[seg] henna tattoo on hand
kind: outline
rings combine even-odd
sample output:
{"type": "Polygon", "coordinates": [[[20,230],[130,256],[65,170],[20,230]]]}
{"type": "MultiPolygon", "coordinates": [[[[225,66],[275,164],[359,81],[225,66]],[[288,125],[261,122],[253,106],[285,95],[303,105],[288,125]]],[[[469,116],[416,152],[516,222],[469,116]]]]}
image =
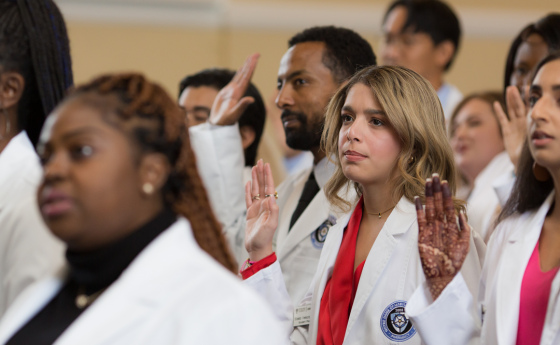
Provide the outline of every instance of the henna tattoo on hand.
{"type": "Polygon", "coordinates": [[[466,223],[463,214],[459,214],[459,227],[457,223],[457,219],[453,199],[448,185],[445,180],[440,184],[439,176],[434,174],[433,179],[428,179],[425,186],[426,205],[424,210],[419,198],[415,198],[419,229],[418,246],[423,269],[432,296],[434,300],[438,297],[460,269],[469,251],[470,229],[466,223]]]}

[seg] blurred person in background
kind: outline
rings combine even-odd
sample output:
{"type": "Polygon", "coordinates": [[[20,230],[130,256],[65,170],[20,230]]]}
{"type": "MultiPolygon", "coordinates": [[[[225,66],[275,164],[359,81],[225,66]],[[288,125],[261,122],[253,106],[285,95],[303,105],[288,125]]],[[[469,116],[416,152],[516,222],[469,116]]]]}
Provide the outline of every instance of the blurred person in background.
{"type": "Polygon", "coordinates": [[[457,16],[445,2],[437,0],[397,0],[390,5],[384,17],[383,26],[384,43],[381,54],[384,64],[402,66],[417,72],[429,81],[437,92],[444,111],[447,123],[456,106],[461,100],[463,96],[457,88],[444,80],[444,76],[451,66],[457,54],[461,38],[461,27],[457,16]]]}
{"type": "Polygon", "coordinates": [[[32,283],[57,269],[63,262],[63,244],[50,233],[42,220],[37,206],[36,193],[42,174],[39,158],[34,148],[46,117],[60,101],[73,83],[72,67],[69,44],[65,22],[54,1],[19,1],[0,1],[0,254],[0,317],[20,292],[32,283]]]}
{"type": "Polygon", "coordinates": [[[505,149],[498,119],[493,107],[494,102],[504,103],[502,94],[498,92],[480,92],[465,97],[454,111],[450,119],[450,141],[454,156],[460,175],[464,178],[468,192],[463,196],[468,204],[467,210],[468,220],[473,230],[478,232],[483,239],[487,242],[490,236],[493,223],[500,210],[498,197],[494,191],[493,186],[494,181],[503,174],[512,173],[513,166],[505,149]]]}
{"type": "Polygon", "coordinates": [[[49,116],[39,144],[45,176],[38,192],[41,213],[50,230],[68,245],[65,269],[31,286],[16,299],[0,323],[0,343],[9,345],[76,344],[244,344],[280,344],[280,331],[268,306],[243,285],[235,274],[237,266],[230,254],[219,225],[213,214],[197,170],[182,112],[174,101],[160,86],[145,79],[142,75],[133,73],[102,76],[78,88],[49,116]]]}
{"type": "MultiPolygon", "coordinates": [[[[497,102],[494,106],[500,120],[506,149],[514,166],[517,166],[526,134],[526,129],[528,102],[528,91],[538,63],[553,51],[560,49],[560,13],[551,13],[534,23],[528,24],[514,40],[507,55],[504,79],[504,92],[507,104],[505,108],[497,102]]],[[[513,176],[506,176],[503,180],[504,190],[501,198],[503,205],[513,185],[513,176]]]]}

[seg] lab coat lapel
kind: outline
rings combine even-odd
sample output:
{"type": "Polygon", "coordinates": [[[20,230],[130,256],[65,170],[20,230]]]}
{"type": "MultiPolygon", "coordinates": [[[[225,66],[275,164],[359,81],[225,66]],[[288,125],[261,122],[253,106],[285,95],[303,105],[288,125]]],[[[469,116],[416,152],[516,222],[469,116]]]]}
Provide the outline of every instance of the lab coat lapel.
{"type": "Polygon", "coordinates": [[[352,212],[342,218],[331,228],[328,239],[322,252],[322,256],[325,256],[325,260],[321,260],[317,268],[317,271],[320,275],[318,281],[315,285],[313,293],[313,298],[314,300],[312,304],[313,308],[312,313],[313,317],[311,326],[309,331],[310,335],[311,343],[315,343],[317,338],[319,313],[320,309],[320,304],[326,285],[332,274],[342,241],[344,230],[347,226],[352,213],[352,212]]]}
{"type": "Polygon", "coordinates": [[[324,221],[328,219],[330,207],[323,190],[321,188],[301,215],[287,235],[283,243],[277,248],[278,254],[278,260],[281,261],[294,247],[318,228],[324,221]]]}
{"type": "Polygon", "coordinates": [[[64,268],[57,277],[52,277],[36,283],[25,290],[21,294],[3,316],[0,329],[0,344],[7,342],[19,329],[36,315],[61,289],[64,281],[63,278],[66,274],[66,268],[64,268]]]}
{"type": "Polygon", "coordinates": [[[525,270],[531,255],[539,238],[545,217],[553,200],[553,192],[546,200],[536,213],[525,221],[519,221],[517,227],[510,237],[501,257],[508,260],[502,260],[498,274],[497,283],[497,291],[500,291],[497,295],[497,332],[499,344],[513,344],[516,342],[518,322],[521,285],[525,270]]]}
{"type": "Polygon", "coordinates": [[[141,323],[153,317],[153,313],[157,308],[169,296],[163,296],[157,292],[162,290],[162,285],[181,284],[184,280],[181,275],[177,275],[176,280],[169,280],[169,272],[185,272],[186,268],[180,264],[186,261],[183,257],[196,250],[190,248],[194,243],[187,221],[181,218],[143,250],[123,273],[120,278],[103,293],[62,335],[55,344],[60,345],[87,344],[83,339],[91,339],[94,344],[113,343],[121,334],[129,332],[133,329],[139,329],[141,323]]]}
{"type": "MultiPolygon", "coordinates": [[[[408,231],[416,220],[416,215],[415,206],[405,198],[403,197],[390,215],[374,243],[367,257],[351,311],[346,330],[345,340],[351,330],[354,324],[372,293],[376,287],[380,277],[387,265],[399,240],[399,235],[408,231]]],[[[399,286],[394,288],[402,289],[399,286]]]]}
{"type": "Polygon", "coordinates": [[[311,172],[311,168],[305,170],[282,183],[277,189],[279,196],[277,202],[280,212],[280,220],[278,228],[275,235],[275,249],[278,253],[278,249],[282,247],[289,231],[289,226],[293,212],[294,212],[306,182],[311,172]]]}

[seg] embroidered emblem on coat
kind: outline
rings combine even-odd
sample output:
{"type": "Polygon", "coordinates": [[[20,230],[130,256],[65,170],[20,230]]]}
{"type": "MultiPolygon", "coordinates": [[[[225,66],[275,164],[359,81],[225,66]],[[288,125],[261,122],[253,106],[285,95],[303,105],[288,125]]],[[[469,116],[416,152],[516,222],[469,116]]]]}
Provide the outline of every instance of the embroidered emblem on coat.
{"type": "Polygon", "coordinates": [[[382,331],[387,338],[393,341],[400,342],[406,341],[413,337],[416,333],[416,331],[412,323],[405,314],[406,301],[398,300],[386,307],[381,316],[380,324],[382,331]]]}
{"type": "Polygon", "coordinates": [[[322,249],[330,228],[336,223],[336,219],[334,216],[330,215],[326,221],[324,222],[310,235],[313,246],[317,249],[322,249]]]}

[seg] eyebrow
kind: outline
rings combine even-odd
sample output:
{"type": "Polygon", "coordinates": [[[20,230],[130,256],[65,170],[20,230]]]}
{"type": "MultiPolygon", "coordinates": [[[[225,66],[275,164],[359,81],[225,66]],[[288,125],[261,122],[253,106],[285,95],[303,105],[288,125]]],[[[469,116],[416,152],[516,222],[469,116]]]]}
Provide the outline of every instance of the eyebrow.
{"type": "Polygon", "coordinates": [[[102,133],[99,129],[92,127],[82,127],[64,134],[62,137],[62,140],[67,140],[72,138],[73,137],[85,134],[96,133],[102,133]]]}
{"type": "MultiPolygon", "coordinates": [[[[291,73],[283,79],[289,80],[290,80],[306,72],[304,71],[306,70],[299,70],[291,73]]],[[[281,81],[282,79],[283,78],[278,77],[278,81],[281,81]]]]}
{"type": "MultiPolygon", "coordinates": [[[[369,108],[364,110],[364,113],[368,115],[378,115],[387,116],[385,112],[381,110],[371,109],[370,110],[369,108]]],[[[344,105],[341,110],[344,111],[348,111],[354,113],[356,113],[352,107],[348,105],[344,105]]]]}

